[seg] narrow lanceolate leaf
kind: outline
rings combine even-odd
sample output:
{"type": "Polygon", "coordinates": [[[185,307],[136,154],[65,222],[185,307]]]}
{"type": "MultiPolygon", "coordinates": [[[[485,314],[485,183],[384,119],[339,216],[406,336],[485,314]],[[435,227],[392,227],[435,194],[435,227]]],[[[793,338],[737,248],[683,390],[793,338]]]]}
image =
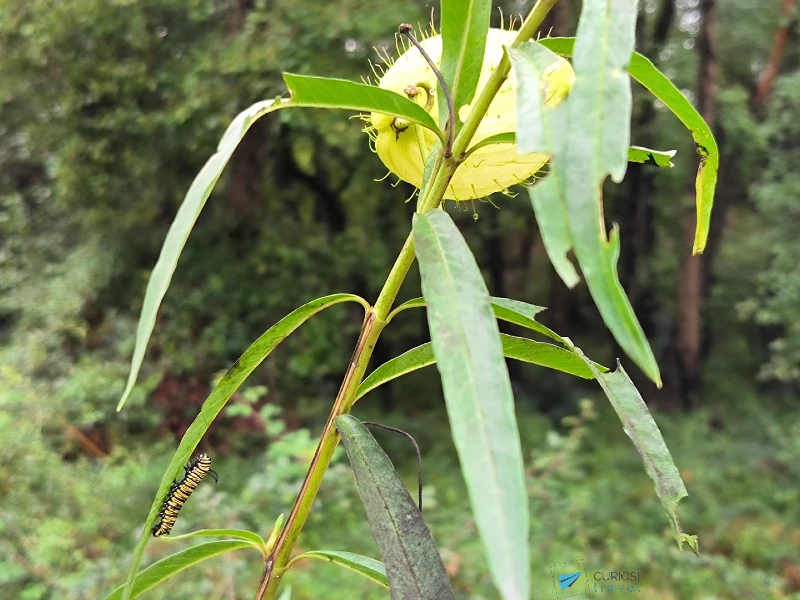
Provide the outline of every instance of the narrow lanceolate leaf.
{"type": "Polygon", "coordinates": [[[576,81],[566,102],[554,109],[543,106],[540,94],[532,92],[535,85],[540,87],[543,61],[552,60],[551,52],[540,44],[532,42],[510,52],[518,87],[518,147],[545,147],[554,157],[549,176],[530,190],[535,212],[545,227],[540,227],[548,254],[565,283],[574,285],[578,276],[566,255],[573,249],[594,300],[606,324],[622,348],[651,379],[660,385],[660,375],[653,353],[619,280],[616,267],[619,251],[618,231],[613,230],[609,239],[603,217],[601,189],[604,179],[610,174],[614,181],[620,182],[627,167],[631,97],[627,65],[631,55],[637,3],[614,0],[599,0],[583,4],[574,56],[576,81]],[[520,87],[531,89],[523,97],[520,87]],[[563,216],[559,217],[557,205],[563,208],[563,216]]]}
{"type": "Polygon", "coordinates": [[[379,112],[404,119],[423,126],[439,134],[439,130],[434,120],[425,109],[402,95],[373,86],[347,80],[284,73],[283,78],[291,94],[291,105],[301,107],[340,109],[346,109],[364,112],[379,112]]]}
{"type": "Polygon", "coordinates": [[[632,441],[643,461],[646,471],[654,483],[656,492],[664,507],[674,528],[679,546],[686,542],[697,552],[697,536],[689,536],[681,530],[677,514],[677,505],[680,500],[688,495],[681,477],[659,429],[640,394],[620,364],[615,372],[601,373],[592,362],[588,360],[579,348],[574,348],[575,353],[582,358],[604,391],[609,401],[623,424],[623,429],[632,441]]]}
{"type": "MultiPolygon", "coordinates": [[[[631,76],[648,90],[658,99],[680,120],[693,136],[701,161],[696,180],[696,199],[697,221],[693,251],[696,255],[704,250],[707,240],[719,165],[719,150],[715,139],[711,130],[703,118],[675,85],[644,56],[634,52],[631,57],[628,69],[631,76]]],[[[547,38],[539,42],[560,55],[565,56],[572,56],[575,38],[547,38]]]]}
{"type": "Polygon", "coordinates": [[[507,50],[513,67],[517,93],[517,146],[520,153],[544,152],[552,156],[550,171],[547,177],[528,188],[531,203],[546,252],[556,272],[565,284],[572,289],[581,279],[567,254],[573,248],[567,220],[565,176],[563,170],[553,165],[563,163],[566,150],[566,129],[567,109],[565,103],[555,108],[545,107],[544,92],[546,85],[544,78],[545,69],[558,58],[555,54],[535,42],[529,42],[516,49],[507,50]]]}
{"type": "MultiPolygon", "coordinates": [[[[545,326],[535,321],[535,316],[547,308],[511,299],[495,297],[490,297],[490,302],[495,315],[498,319],[507,321],[535,331],[553,339],[565,345],[563,338],[545,326]]],[[[414,308],[425,308],[424,298],[415,298],[400,305],[393,310],[393,314],[414,308]]]]}
{"type": "Polygon", "coordinates": [[[246,530],[236,529],[204,529],[177,536],[165,536],[160,539],[167,541],[174,541],[194,537],[226,537],[233,538],[250,543],[266,555],[266,546],[264,540],[258,534],[246,530]]]}
{"type": "MultiPolygon", "coordinates": [[[[592,374],[585,366],[580,358],[570,351],[551,344],[538,342],[505,334],[500,334],[504,357],[546,367],[587,379],[593,378],[592,374]]],[[[429,342],[414,348],[390,360],[376,368],[361,384],[358,391],[357,400],[379,386],[409,373],[436,363],[432,344],[429,342]]],[[[605,371],[605,367],[597,365],[600,370],[605,371]]]]}
{"type": "Polygon", "coordinates": [[[278,344],[307,320],[322,310],[339,303],[351,301],[367,304],[362,298],[349,294],[336,294],[317,299],[302,306],[285,317],[268,330],[251,345],[222,378],[203,404],[201,410],[184,435],[162,479],[144,526],[140,539],[134,551],[134,555],[123,600],[129,600],[135,575],[141,563],[147,544],[151,538],[151,528],[155,522],[162,503],[173,481],[191,456],[200,440],[232,395],[253,371],[271,352],[278,344]]]}
{"type": "MultiPolygon", "coordinates": [[[[255,547],[249,542],[238,540],[208,542],[181,551],[162,559],[151,565],[136,575],[131,592],[128,597],[133,598],[137,597],[154,586],[182,571],[196,564],[222,553],[232,550],[255,547]]],[[[120,600],[124,597],[125,585],[119,587],[104,599],[106,600],[120,600]]]]}
{"type": "Polygon", "coordinates": [[[261,117],[278,109],[299,107],[337,109],[346,109],[365,112],[380,112],[405,119],[423,126],[442,136],[433,118],[420,106],[399,94],[371,86],[346,80],[304,76],[286,73],[284,79],[292,95],[291,99],[277,99],[256,103],[238,115],[229,126],[218,145],[217,151],[205,164],[191,185],[165,239],[159,258],[150,276],[139,321],[129,377],[116,410],[121,410],[135,385],[156,320],[159,308],[168,289],[182,251],[201,211],[234,151],[252,124],[261,117]]]}
{"type": "Polygon", "coordinates": [[[602,210],[602,183],[608,174],[614,182],[621,182],[626,169],[630,131],[631,91],[627,70],[633,48],[638,3],[628,0],[597,0],[583,4],[573,56],[576,80],[567,103],[569,125],[565,160],[556,160],[556,169],[565,174],[567,219],[574,250],[588,287],[605,322],[624,351],[657,385],[661,385],[660,373],[653,353],[618,277],[617,268],[619,242],[617,229],[608,238],[602,210]]]}
{"type": "Polygon", "coordinates": [[[385,568],[382,562],[368,557],[348,552],[324,550],[306,552],[292,558],[287,567],[302,559],[310,558],[324,560],[353,571],[385,587],[389,587],[385,568]]]}
{"type": "Polygon", "coordinates": [[[356,418],[350,415],[343,415],[336,418],[335,422],[355,475],[357,488],[365,508],[372,532],[384,563],[392,600],[426,600],[435,598],[445,600],[455,598],[434,540],[420,512],[390,460],[364,425],[356,418]]]}
{"type": "Polygon", "coordinates": [[[432,342],[442,380],[445,399],[453,437],[468,490],[477,526],[485,546],[489,568],[496,585],[506,600],[528,600],[530,591],[528,545],[529,515],[521,449],[512,393],[498,328],[486,288],[475,260],[462,236],[448,214],[443,211],[436,210],[413,216],[413,232],[432,342]]]}
{"type": "Polygon", "coordinates": [[[121,410],[133,388],[143,361],[148,341],[154,328],[159,307],[166,293],[177,265],[178,260],[193,227],[212,190],[238,144],[255,121],[267,113],[291,106],[286,100],[275,99],[256,103],[238,115],[229,126],[218,145],[217,151],[206,163],[193,181],[167,234],[158,260],[150,276],[137,329],[135,345],[130,372],[125,389],[116,409],[121,410]]]}
{"type": "MultiPolygon", "coordinates": [[[[474,98],[483,62],[488,29],[490,24],[491,0],[441,0],[441,24],[443,49],[440,70],[451,92],[457,116],[460,107],[469,104],[474,98]]],[[[442,90],[437,88],[437,98],[440,120],[443,128],[447,118],[447,106],[442,90]]]]}

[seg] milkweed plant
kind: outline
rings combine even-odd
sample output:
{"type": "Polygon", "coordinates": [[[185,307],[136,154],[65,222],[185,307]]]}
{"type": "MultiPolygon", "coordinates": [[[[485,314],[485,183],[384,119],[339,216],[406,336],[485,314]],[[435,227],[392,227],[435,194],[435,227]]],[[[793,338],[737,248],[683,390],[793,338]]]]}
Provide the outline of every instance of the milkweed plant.
{"type": "Polygon", "coordinates": [[[129,378],[117,410],[122,409],[137,379],[158,310],[192,227],[238,143],[256,120],[280,110],[309,108],[347,110],[365,119],[366,140],[389,171],[418,189],[409,234],[375,300],[338,292],[307,302],[273,325],[247,349],[214,388],[183,437],[159,485],[134,552],[127,581],[107,598],[129,600],[183,569],[230,550],[248,548],[261,552],[264,566],[255,600],[276,598],[284,575],[299,559],[320,558],[348,568],[387,588],[392,599],[443,599],[455,597],[434,540],[417,505],[368,429],[350,412],[375,387],[434,362],[440,374],[451,431],[491,578],[504,600],[530,599],[529,513],[523,457],[506,361],[508,357],[598,382],[634,444],[661,500],[678,545],[698,550],[696,537],[682,532],[675,508],[687,491],[662,436],[643,399],[620,364],[610,369],[587,358],[577,346],[536,320],[542,308],[514,299],[491,297],[469,247],[447,211],[447,204],[471,202],[521,186],[516,202],[530,202],[548,255],[558,275],[570,288],[580,284],[579,270],[607,328],[630,361],[660,387],[659,366],[616,273],[621,239],[615,226],[609,233],[603,220],[603,181],[621,182],[629,160],[669,168],[674,152],[631,146],[631,78],[637,80],[687,128],[701,157],[696,186],[697,226],[693,252],[703,252],[707,237],[719,158],[715,140],[704,120],[674,85],[634,48],[637,0],[584,0],[575,38],[547,38],[538,28],[558,0],[539,0],[515,28],[490,29],[491,0],[441,0],[438,25],[424,33],[402,23],[398,28],[398,55],[375,70],[376,80],[360,82],[285,73],[286,93],[250,106],[232,121],[214,153],[192,183],[169,231],[146,289],[129,378]],[[140,570],[146,546],[173,483],[205,432],[237,389],[282,340],[322,310],[347,301],[363,306],[363,326],[292,511],[277,519],[267,540],[252,531],[220,529],[185,534],[222,538],[192,546],[140,570]],[[380,556],[373,558],[350,553],[344,548],[293,552],[339,441],[344,445],[380,556]],[[379,336],[399,312],[413,309],[426,311],[431,341],[365,373],[379,336]],[[418,261],[423,297],[395,306],[395,298],[414,261],[418,261]],[[500,335],[497,319],[515,324],[541,339],[500,335]]]}

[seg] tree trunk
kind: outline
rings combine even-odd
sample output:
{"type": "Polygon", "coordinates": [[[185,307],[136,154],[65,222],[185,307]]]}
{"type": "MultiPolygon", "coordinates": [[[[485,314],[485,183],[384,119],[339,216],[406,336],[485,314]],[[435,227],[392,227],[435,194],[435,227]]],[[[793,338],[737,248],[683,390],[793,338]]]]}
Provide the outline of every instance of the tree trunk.
{"type": "Polygon", "coordinates": [[[780,69],[780,65],[787,43],[791,26],[793,22],[792,15],[796,5],[796,0],[783,0],[779,24],[773,39],[773,43],[767,66],[759,79],[753,101],[753,109],[758,110],[762,109],[780,69]]]}
{"type": "MultiPolygon", "coordinates": [[[[685,216],[683,224],[683,246],[688,251],[682,262],[678,303],[677,344],[679,371],[679,387],[684,407],[689,407],[699,386],[702,366],[701,356],[702,330],[701,312],[704,287],[703,255],[693,256],[689,254],[696,226],[696,213],[693,207],[685,216]]],[[[715,98],[718,82],[717,37],[717,0],[701,0],[700,7],[702,22],[698,38],[698,59],[697,108],[711,128],[715,128],[717,106],[715,98]]],[[[690,178],[691,197],[695,196],[695,177],[700,158],[698,154],[693,162],[690,178]]]]}

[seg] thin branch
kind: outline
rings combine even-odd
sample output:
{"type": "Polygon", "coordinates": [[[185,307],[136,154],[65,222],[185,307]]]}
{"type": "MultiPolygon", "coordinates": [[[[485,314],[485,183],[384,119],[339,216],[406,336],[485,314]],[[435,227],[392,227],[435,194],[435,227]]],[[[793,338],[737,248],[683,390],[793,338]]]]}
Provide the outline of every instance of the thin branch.
{"type": "Polygon", "coordinates": [[[397,428],[369,421],[363,421],[362,423],[366,426],[373,426],[404,435],[408,439],[410,440],[416,451],[418,466],[418,506],[421,513],[422,511],[422,490],[423,486],[422,479],[422,459],[420,449],[413,436],[406,432],[397,428]]]}
{"type": "Polygon", "coordinates": [[[431,67],[441,86],[447,103],[449,117],[446,129],[448,130],[448,138],[444,154],[444,158],[450,158],[455,137],[455,113],[454,104],[448,87],[441,73],[434,62],[413,35],[413,27],[408,24],[402,24],[399,28],[399,32],[407,36],[410,41],[418,50],[431,67]]]}

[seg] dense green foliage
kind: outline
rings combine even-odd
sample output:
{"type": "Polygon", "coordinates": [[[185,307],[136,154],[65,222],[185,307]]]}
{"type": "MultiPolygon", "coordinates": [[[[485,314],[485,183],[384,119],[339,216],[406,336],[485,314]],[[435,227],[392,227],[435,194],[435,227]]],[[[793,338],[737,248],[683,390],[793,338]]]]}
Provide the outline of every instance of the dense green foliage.
{"type": "MultiPolygon", "coordinates": [[[[212,384],[260,334],[297,306],[324,294],[351,291],[373,298],[408,228],[411,187],[374,184],[385,173],[358,125],[337,113],[285,113],[257,123],[236,153],[190,239],[160,314],[139,384],[124,413],[113,412],[125,383],[144,286],[170,222],[189,184],[235,114],[252,102],[282,94],[281,70],[360,79],[375,46],[393,53],[396,21],[425,21],[429,7],[421,2],[305,1],[0,0],[0,589],[22,599],[100,597],[124,580],[130,552],[167,461],[212,384]]],[[[595,389],[529,365],[512,366],[530,497],[534,588],[550,593],[549,564],[581,557],[599,570],[642,570],[644,598],[787,598],[800,590],[800,535],[798,383],[800,379],[800,259],[796,237],[800,188],[800,51],[790,45],[766,112],[753,111],[748,104],[757,74],[764,68],[778,15],[757,2],[738,0],[719,6],[721,151],[728,184],[719,191],[726,204],[712,244],[705,315],[706,367],[698,408],[690,414],[664,414],[658,419],[690,491],[681,520],[701,541],[701,558],[677,553],[650,484],[612,412],[576,402],[595,389]]],[[[203,484],[181,515],[180,532],[205,527],[246,527],[267,537],[276,517],[291,506],[361,323],[359,306],[333,308],[288,339],[237,395],[203,442],[218,455],[219,487],[203,484]]],[[[644,200],[625,184],[606,193],[608,220],[622,224],[622,278],[664,372],[673,363],[682,206],[690,201],[692,145],[671,116],[635,88],[633,144],[678,150],[673,170],[634,166],[628,176],[648,179],[651,192],[644,200]],[[642,224],[629,216],[637,201],[647,203],[646,241],[631,243],[642,224]]],[[[493,593],[442,410],[435,374],[430,369],[382,387],[358,408],[417,435],[425,455],[426,514],[458,595],[489,598],[493,593]]],[[[477,208],[457,216],[493,292],[552,307],[541,318],[599,359],[617,355],[583,286],[568,295],[548,265],[525,197],[500,197],[477,208]]],[[[376,555],[348,468],[340,458],[328,474],[300,545],[376,555]]],[[[681,2],[663,45],[652,38],[662,2],[642,2],[638,48],[689,94],[694,87],[695,5],[681,2]]],[[[259,572],[257,553],[229,554],[148,593],[156,598],[224,597],[233,589],[248,595],[259,572]]],[[[336,597],[331,590],[357,585],[339,597],[385,597],[384,589],[316,560],[292,568],[295,598],[336,597]]],[[[375,365],[427,340],[424,317],[409,311],[396,319],[377,349],[375,365]]],[[[415,464],[402,440],[384,443],[411,483],[415,464]]],[[[184,541],[150,544],[148,563],[172,552],[184,541]]],[[[675,399],[642,386],[647,402],[674,409],[675,399]]],[[[410,277],[404,297],[419,296],[418,277],[410,277]]]]}

